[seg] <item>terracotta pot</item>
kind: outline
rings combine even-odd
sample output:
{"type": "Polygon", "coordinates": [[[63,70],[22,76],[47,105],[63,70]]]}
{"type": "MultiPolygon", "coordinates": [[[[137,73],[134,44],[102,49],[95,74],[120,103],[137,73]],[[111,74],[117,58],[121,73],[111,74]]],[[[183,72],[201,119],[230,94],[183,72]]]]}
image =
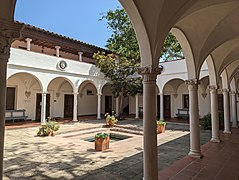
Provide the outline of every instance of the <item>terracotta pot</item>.
{"type": "Polygon", "coordinates": [[[165,133],[165,125],[157,125],[157,134],[164,133],[165,133]]]}
{"type": "Polygon", "coordinates": [[[48,135],[49,136],[54,136],[54,132],[52,131],[50,131],[48,135]]]}
{"type": "Polygon", "coordinates": [[[109,147],[110,137],[106,137],[108,138],[95,138],[95,150],[98,151],[103,151],[109,149],[109,147]]]}

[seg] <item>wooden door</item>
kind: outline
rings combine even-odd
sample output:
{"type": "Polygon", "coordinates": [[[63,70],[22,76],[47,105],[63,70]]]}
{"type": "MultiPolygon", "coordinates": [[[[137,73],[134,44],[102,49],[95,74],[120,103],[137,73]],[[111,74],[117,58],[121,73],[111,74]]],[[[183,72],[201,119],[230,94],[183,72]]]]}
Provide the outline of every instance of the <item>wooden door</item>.
{"type": "Polygon", "coordinates": [[[112,96],[105,96],[105,113],[109,112],[110,114],[112,111],[112,96]]]}
{"type": "Polygon", "coordinates": [[[159,120],[160,116],[160,95],[157,95],[157,117],[159,120]]]}
{"type": "Polygon", "coordinates": [[[70,94],[65,94],[64,99],[64,118],[71,118],[73,117],[73,113],[74,99],[74,95],[70,94]]]}
{"type": "Polygon", "coordinates": [[[164,118],[171,118],[171,96],[169,95],[164,95],[164,118]]]}
{"type": "MultiPolygon", "coordinates": [[[[41,119],[41,110],[42,94],[38,93],[36,97],[36,111],[35,120],[40,121],[41,119]]],[[[50,94],[47,94],[46,97],[46,114],[45,118],[49,117],[50,115],[50,94]]]]}
{"type": "Polygon", "coordinates": [[[7,87],[6,100],[6,110],[14,110],[15,108],[15,87],[7,87]]]}

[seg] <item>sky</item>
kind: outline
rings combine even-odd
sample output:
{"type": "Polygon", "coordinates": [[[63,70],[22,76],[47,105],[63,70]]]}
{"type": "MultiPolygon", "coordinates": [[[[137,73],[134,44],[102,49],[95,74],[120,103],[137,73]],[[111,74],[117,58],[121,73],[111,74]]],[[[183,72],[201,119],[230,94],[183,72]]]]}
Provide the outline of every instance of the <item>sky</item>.
{"type": "Polygon", "coordinates": [[[17,0],[15,12],[15,20],[42,28],[49,31],[53,32],[88,43],[94,45],[104,48],[107,40],[111,36],[111,31],[107,27],[106,21],[99,21],[103,14],[107,12],[110,9],[114,10],[118,7],[121,7],[120,3],[116,0],[51,0],[17,0]]]}

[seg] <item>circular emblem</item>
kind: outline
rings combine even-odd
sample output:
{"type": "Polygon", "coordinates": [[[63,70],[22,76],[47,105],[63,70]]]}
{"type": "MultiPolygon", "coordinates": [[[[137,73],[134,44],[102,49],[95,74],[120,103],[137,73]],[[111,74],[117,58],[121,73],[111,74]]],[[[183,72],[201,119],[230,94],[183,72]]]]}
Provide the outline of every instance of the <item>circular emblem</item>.
{"type": "Polygon", "coordinates": [[[62,62],[61,60],[58,64],[58,68],[61,70],[65,70],[67,67],[67,63],[66,62],[62,60],[62,62]]]}

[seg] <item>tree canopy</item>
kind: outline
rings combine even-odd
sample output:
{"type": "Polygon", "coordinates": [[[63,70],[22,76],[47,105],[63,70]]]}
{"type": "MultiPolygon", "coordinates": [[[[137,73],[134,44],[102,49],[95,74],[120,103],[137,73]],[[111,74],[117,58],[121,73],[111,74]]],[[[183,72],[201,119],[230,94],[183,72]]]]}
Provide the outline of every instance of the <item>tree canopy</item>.
{"type": "MultiPolygon", "coordinates": [[[[139,48],[135,33],[133,27],[129,18],[127,14],[123,8],[118,8],[115,10],[110,10],[100,19],[102,20],[106,20],[107,21],[108,29],[112,30],[112,34],[111,36],[107,41],[106,47],[111,51],[114,53],[127,58],[137,60],[135,61],[140,62],[140,55],[139,48]]],[[[180,45],[175,36],[171,33],[169,33],[165,40],[161,53],[161,61],[167,61],[175,59],[181,59],[183,58],[183,54],[182,49],[180,45]]]]}

